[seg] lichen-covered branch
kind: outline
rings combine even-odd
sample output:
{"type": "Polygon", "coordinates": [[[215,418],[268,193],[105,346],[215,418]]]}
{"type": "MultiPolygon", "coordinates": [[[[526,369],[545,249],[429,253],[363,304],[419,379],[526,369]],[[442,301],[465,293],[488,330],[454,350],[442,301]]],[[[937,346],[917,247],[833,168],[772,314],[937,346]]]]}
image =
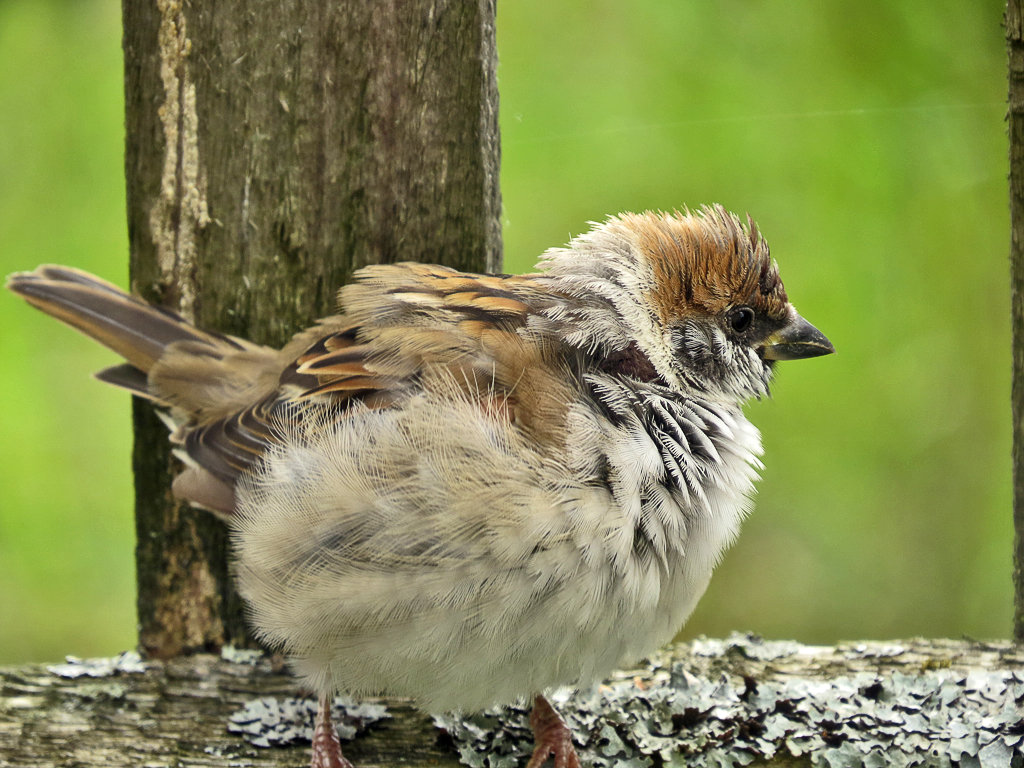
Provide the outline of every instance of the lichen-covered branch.
{"type": "MultiPolygon", "coordinates": [[[[735,636],[726,640],[701,640],[672,647],[636,669],[625,671],[591,693],[554,696],[572,725],[586,764],[594,766],[732,766],[753,763],[781,766],[985,765],[1019,767],[1024,759],[1024,648],[1007,643],[986,644],[943,640],[848,644],[836,647],[814,647],[735,636]]],[[[143,662],[131,656],[101,665],[80,664],[0,668],[0,764],[18,768],[75,765],[133,766],[150,765],[229,766],[298,766],[307,759],[303,726],[288,719],[313,717],[294,681],[268,657],[199,655],[162,662],[143,662]]],[[[354,736],[344,750],[356,766],[520,766],[531,747],[524,712],[512,708],[499,714],[428,717],[404,702],[385,701],[386,717],[377,707],[336,702],[354,736]]]]}

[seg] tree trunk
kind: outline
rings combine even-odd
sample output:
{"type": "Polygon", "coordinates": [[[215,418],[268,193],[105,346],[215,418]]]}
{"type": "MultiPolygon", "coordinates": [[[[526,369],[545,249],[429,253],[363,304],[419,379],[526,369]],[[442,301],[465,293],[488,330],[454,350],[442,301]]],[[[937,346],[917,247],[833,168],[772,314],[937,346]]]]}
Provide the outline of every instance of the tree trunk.
{"type": "MultiPolygon", "coordinates": [[[[276,346],[333,308],[336,289],[358,268],[371,263],[410,260],[437,262],[468,270],[496,271],[500,266],[497,99],[495,76],[494,0],[461,3],[438,0],[315,3],[310,0],[228,0],[220,3],[142,2],[123,2],[127,139],[126,168],[132,287],[146,298],[173,308],[200,325],[276,346]]],[[[150,656],[165,657],[193,650],[247,642],[240,601],[231,587],[225,557],[227,537],[222,524],[173,500],[169,488],[174,465],[163,427],[148,404],[136,402],[134,410],[138,594],[141,648],[150,656]]]]}
{"type": "Polygon", "coordinates": [[[1024,643],[1024,18],[1020,0],[1008,0],[1005,21],[1009,69],[1008,115],[1010,156],[1011,274],[1013,353],[1012,411],[1013,434],[1014,536],[1013,572],[1015,600],[1012,637],[1018,642],[1024,643]]]}

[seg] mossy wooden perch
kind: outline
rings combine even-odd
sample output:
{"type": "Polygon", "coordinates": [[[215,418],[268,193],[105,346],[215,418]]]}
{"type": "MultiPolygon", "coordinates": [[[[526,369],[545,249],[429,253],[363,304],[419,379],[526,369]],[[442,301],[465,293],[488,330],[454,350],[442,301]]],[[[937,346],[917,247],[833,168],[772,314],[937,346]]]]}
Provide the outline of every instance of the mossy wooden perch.
{"type": "MultiPolygon", "coordinates": [[[[606,766],[712,765],[833,766],[929,765],[1021,766],[1024,761],[1024,648],[1010,644],[925,640],[853,643],[832,647],[811,647],[735,636],[725,641],[701,640],[667,649],[649,662],[621,674],[589,696],[559,702],[579,737],[584,764],[606,766]]],[[[236,663],[216,655],[201,654],[164,661],[125,661],[102,668],[94,664],[35,665],[0,669],[0,765],[16,768],[59,766],[232,766],[237,768],[305,765],[309,741],[290,747],[258,748],[230,728],[250,719],[243,708],[268,697],[279,703],[301,694],[294,679],[264,656],[254,663],[236,663]]],[[[484,765],[490,748],[490,766],[524,764],[532,743],[523,712],[515,709],[498,717],[446,718],[443,728],[405,702],[386,702],[388,717],[345,744],[345,754],[359,767],[484,765]]]]}

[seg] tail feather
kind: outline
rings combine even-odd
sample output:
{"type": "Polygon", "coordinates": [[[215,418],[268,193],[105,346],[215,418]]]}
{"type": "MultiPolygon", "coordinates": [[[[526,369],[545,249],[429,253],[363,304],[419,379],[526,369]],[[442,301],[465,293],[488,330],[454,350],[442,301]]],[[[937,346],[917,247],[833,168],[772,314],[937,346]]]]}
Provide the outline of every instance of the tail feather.
{"type": "MultiPolygon", "coordinates": [[[[227,343],[236,348],[242,347],[226,337],[202,332],[171,311],[150,305],[111,284],[82,271],[62,266],[44,265],[31,272],[15,273],[8,278],[7,287],[24,298],[31,305],[84,333],[123,357],[128,363],[146,375],[170,344],[188,341],[217,346],[227,343]]],[[[135,376],[133,387],[116,380],[111,382],[136,391],[139,378],[135,376]]]]}
{"type": "Polygon", "coordinates": [[[148,377],[141,370],[130,364],[126,363],[103,369],[95,373],[94,377],[103,382],[126,390],[139,397],[160,401],[158,397],[150,391],[148,377]]]}
{"type": "Polygon", "coordinates": [[[113,285],[80,270],[46,264],[32,271],[10,275],[6,286],[35,307],[87,335],[123,357],[127,361],[96,373],[99,379],[167,407],[169,412],[158,411],[171,431],[171,440],[188,466],[174,482],[175,493],[189,502],[226,515],[234,509],[234,483],[238,475],[258,459],[268,443],[269,429],[253,429],[245,419],[253,418],[258,425],[264,414],[254,415],[253,408],[264,406],[279,387],[283,365],[278,351],[220,334],[200,330],[173,312],[148,304],[113,285]]]}

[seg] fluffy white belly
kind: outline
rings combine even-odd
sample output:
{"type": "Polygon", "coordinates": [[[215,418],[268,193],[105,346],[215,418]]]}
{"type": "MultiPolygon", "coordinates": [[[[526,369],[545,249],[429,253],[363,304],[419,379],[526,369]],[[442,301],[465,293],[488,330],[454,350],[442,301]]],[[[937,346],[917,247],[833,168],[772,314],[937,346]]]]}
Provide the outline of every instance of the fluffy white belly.
{"type": "MultiPolygon", "coordinates": [[[[413,697],[427,709],[476,709],[564,684],[589,683],[671,639],[693,609],[721,553],[739,527],[750,486],[721,488],[712,475],[701,506],[683,505],[680,493],[665,492],[658,505],[623,503],[624,484],[583,484],[572,466],[537,455],[512,431],[460,403],[434,404],[417,420],[393,411],[353,412],[334,430],[281,425],[287,440],[270,454],[260,475],[241,485],[235,531],[237,576],[259,633],[291,656],[297,669],[315,689],[413,697]]],[[[748,445],[742,452],[744,467],[753,455],[748,445]]]]}

